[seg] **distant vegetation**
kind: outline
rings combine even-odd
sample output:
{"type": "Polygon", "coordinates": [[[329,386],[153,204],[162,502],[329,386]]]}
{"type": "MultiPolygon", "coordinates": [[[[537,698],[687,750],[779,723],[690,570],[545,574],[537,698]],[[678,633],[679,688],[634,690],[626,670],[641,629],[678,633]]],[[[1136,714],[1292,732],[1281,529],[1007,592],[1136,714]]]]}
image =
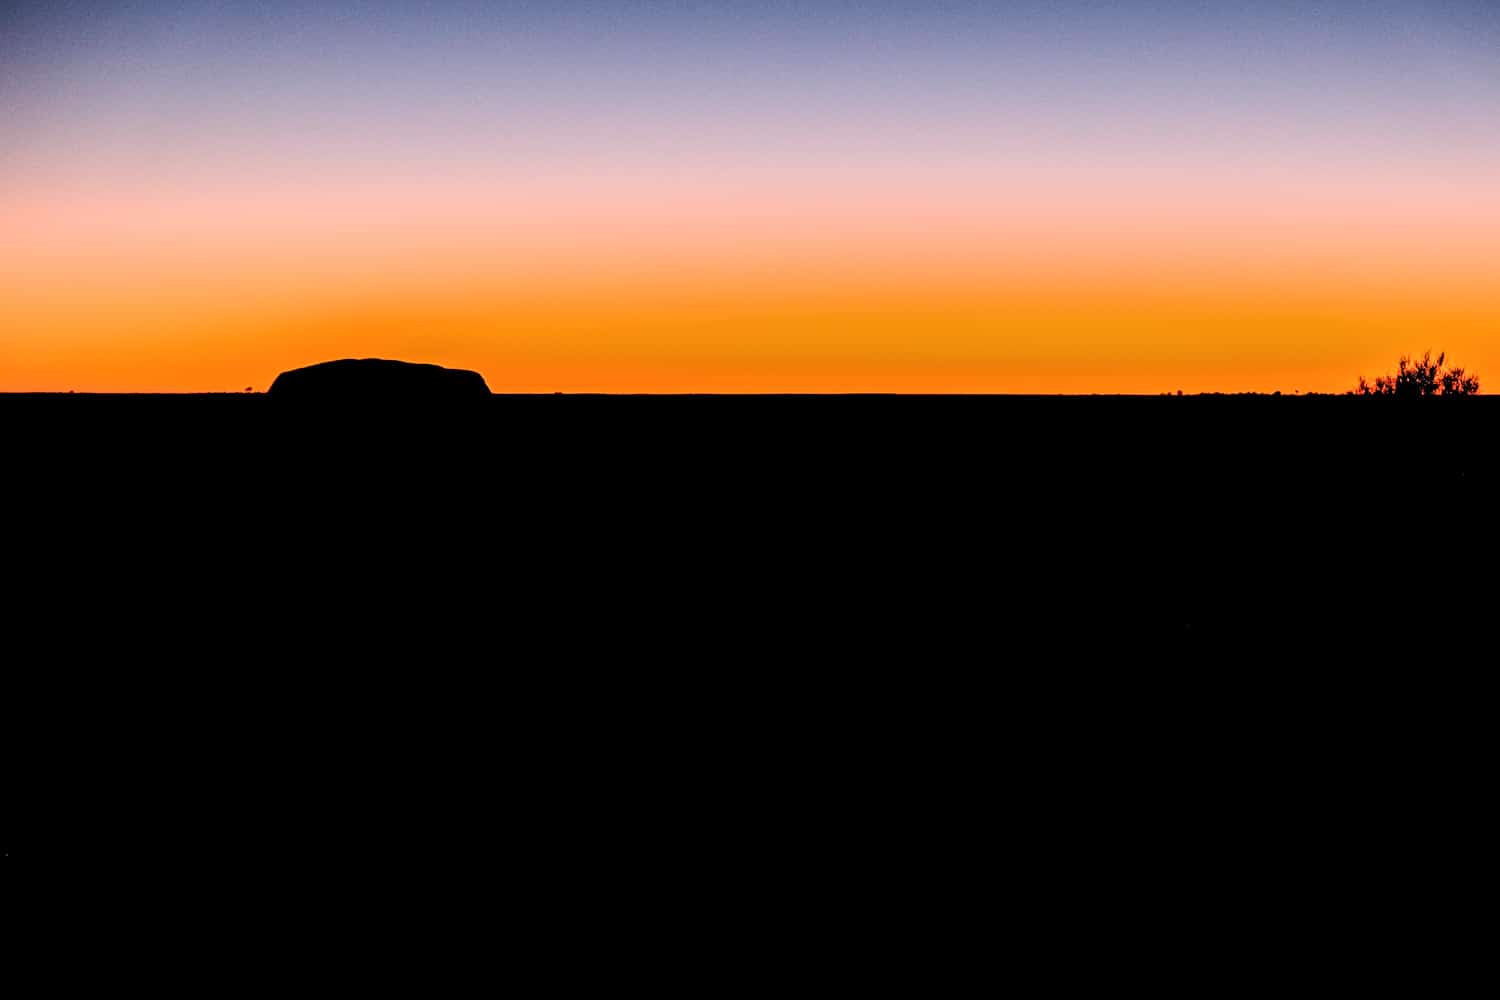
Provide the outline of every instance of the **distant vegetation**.
{"type": "Polygon", "coordinates": [[[1469,396],[1478,394],[1480,390],[1478,375],[1467,374],[1463,368],[1444,368],[1446,354],[1441,352],[1434,362],[1428,350],[1418,361],[1406,356],[1400,357],[1396,374],[1377,376],[1372,384],[1362,375],[1353,394],[1412,398],[1426,396],[1469,396]]]}

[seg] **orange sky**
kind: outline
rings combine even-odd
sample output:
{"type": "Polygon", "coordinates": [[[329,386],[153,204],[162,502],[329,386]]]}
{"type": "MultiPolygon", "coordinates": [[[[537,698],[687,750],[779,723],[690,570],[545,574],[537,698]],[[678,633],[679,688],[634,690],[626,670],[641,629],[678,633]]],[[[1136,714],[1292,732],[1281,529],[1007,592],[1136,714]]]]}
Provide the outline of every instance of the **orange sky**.
{"type": "Polygon", "coordinates": [[[375,0],[144,0],[140,4],[10,4],[0,22],[0,391],[231,391],[266,388],[281,370],[340,357],[383,356],[479,369],[496,391],[1338,392],[1427,348],[1500,383],[1500,7],[1483,0],[1119,0],[1094,4],[1042,0],[764,4],[733,0],[511,3],[375,0]]]}
{"type": "Polygon", "coordinates": [[[985,392],[1344,391],[1359,374],[1386,370],[1401,352],[1445,349],[1456,362],[1500,379],[1500,187],[1484,174],[1391,169],[1319,176],[1268,167],[1022,166],[905,163],[864,169],[759,169],[665,176],[650,171],[538,176],[449,171],[423,176],[153,183],[12,185],[0,199],[0,391],[216,391],[266,387],[279,370],[340,356],[389,356],[479,369],[496,391],[835,391],[985,392]]]}

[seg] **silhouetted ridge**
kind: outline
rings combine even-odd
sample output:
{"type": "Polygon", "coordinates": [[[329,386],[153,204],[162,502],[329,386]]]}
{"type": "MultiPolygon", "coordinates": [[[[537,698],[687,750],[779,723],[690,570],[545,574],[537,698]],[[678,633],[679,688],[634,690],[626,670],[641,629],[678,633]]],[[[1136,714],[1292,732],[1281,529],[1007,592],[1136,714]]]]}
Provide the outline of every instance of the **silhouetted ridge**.
{"type": "Polygon", "coordinates": [[[342,359],[284,372],[276,378],[268,392],[274,398],[304,402],[325,402],[438,403],[461,402],[488,398],[492,394],[482,375],[473,371],[444,368],[440,366],[381,359],[342,359]]]}

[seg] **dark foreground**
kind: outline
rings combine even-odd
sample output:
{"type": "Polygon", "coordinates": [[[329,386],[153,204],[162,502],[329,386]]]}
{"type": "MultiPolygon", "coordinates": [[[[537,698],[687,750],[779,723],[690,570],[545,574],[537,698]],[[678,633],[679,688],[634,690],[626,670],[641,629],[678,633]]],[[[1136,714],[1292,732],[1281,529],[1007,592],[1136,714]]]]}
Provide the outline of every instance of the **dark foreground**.
{"type": "MultiPolygon", "coordinates": [[[[1333,813],[1365,796],[1428,795],[1420,815],[1437,818],[1478,733],[1468,721],[1496,639],[1492,536],[1500,487],[1500,399],[1405,404],[1354,398],[503,397],[443,412],[287,407],[261,396],[150,397],[0,396],[9,441],[10,639],[27,676],[67,687],[67,699],[132,730],[117,748],[157,747],[160,767],[197,789],[252,788],[311,820],[293,830],[220,800],[198,836],[294,840],[338,829],[328,849],[400,851],[407,839],[487,851],[516,836],[556,884],[590,894],[681,864],[715,867],[732,852],[743,892],[816,862],[852,901],[873,888],[862,876],[901,855],[879,830],[917,834],[935,868],[994,849],[997,815],[1042,858],[1063,852],[1054,903],[1090,880],[1156,878],[1168,864],[1210,865],[1228,830],[1271,838],[1265,795],[1295,803],[1304,833],[1325,822],[1354,871],[1374,856],[1333,813]],[[1168,817],[1198,832],[1163,839],[1168,817]],[[1396,732],[1421,736],[1397,749],[1381,742],[1396,732]],[[1414,753],[1450,761],[1414,772],[1414,753]]],[[[1236,854],[1245,892],[1290,872],[1280,849],[1236,854]]]]}
{"type": "Polygon", "coordinates": [[[535,639],[553,653],[599,646],[659,658],[750,652],[833,656],[868,647],[890,655],[981,657],[1141,640],[1151,647],[1220,657],[1269,636],[1309,629],[1350,654],[1408,618],[1477,634],[1485,623],[1468,617],[1495,508],[1500,400],[1436,400],[1413,406],[1359,398],[695,397],[498,396],[480,406],[436,412],[288,407],[262,396],[0,396],[0,417],[21,446],[10,494],[30,513],[24,544],[75,600],[87,592],[109,605],[160,586],[158,612],[206,627],[196,646],[223,654],[302,617],[355,634],[364,620],[499,651],[535,639]],[[191,617],[166,594],[199,606],[191,617]]]}

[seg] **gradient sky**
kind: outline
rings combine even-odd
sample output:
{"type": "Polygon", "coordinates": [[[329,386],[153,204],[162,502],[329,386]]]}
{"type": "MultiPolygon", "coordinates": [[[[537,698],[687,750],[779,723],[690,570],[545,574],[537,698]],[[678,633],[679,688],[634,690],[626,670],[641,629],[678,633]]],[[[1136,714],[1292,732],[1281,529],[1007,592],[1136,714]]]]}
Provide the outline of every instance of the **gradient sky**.
{"type": "Polygon", "coordinates": [[[1002,392],[1339,391],[1428,346],[1500,382],[1500,5],[1490,0],[1063,0],[464,2],[70,2],[0,5],[0,391],[211,391],[266,387],[279,370],[340,356],[387,356],[480,369],[496,391],[998,391],[1002,392]]]}

